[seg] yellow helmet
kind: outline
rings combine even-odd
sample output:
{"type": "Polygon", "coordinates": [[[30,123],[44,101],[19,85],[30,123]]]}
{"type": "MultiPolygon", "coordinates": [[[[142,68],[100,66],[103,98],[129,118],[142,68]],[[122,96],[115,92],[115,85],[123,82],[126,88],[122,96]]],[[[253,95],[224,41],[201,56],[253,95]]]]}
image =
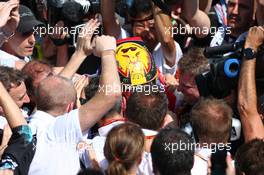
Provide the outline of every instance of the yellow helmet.
{"type": "Polygon", "coordinates": [[[157,69],[151,54],[148,50],[144,44],[144,43],[140,37],[135,37],[131,38],[127,38],[122,40],[117,41],[116,58],[118,65],[118,69],[121,81],[123,84],[132,85],[140,85],[148,83],[156,79],[158,74],[157,69]]]}

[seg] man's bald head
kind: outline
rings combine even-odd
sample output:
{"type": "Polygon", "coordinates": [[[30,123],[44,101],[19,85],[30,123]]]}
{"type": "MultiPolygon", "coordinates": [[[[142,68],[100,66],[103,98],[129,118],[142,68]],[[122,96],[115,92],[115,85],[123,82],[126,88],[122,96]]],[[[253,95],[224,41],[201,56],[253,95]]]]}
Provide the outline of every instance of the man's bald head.
{"type": "Polygon", "coordinates": [[[39,85],[36,92],[36,97],[37,109],[46,112],[51,112],[56,114],[61,115],[65,113],[68,105],[76,101],[76,91],[71,81],[65,78],[58,76],[50,76],[43,80],[39,85]]]}

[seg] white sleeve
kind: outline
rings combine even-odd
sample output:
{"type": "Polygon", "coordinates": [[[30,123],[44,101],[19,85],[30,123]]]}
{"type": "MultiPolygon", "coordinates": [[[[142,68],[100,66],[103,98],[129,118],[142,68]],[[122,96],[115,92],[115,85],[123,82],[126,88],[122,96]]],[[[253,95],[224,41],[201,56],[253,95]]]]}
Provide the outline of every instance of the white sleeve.
{"type": "Polygon", "coordinates": [[[121,27],[121,32],[119,38],[118,36],[118,40],[123,39],[130,37],[129,33],[124,29],[121,27]]]}
{"type": "Polygon", "coordinates": [[[144,152],[143,158],[138,168],[137,173],[139,175],[154,175],[153,170],[152,160],[151,153],[144,152]]]}
{"type": "Polygon", "coordinates": [[[8,123],[5,117],[1,116],[0,117],[0,129],[4,129],[4,126],[8,124],[8,123]]]}
{"type": "Polygon", "coordinates": [[[50,138],[54,138],[57,142],[72,143],[77,143],[82,140],[82,132],[80,127],[79,118],[79,111],[80,110],[76,109],[62,116],[57,117],[54,123],[50,126],[49,130],[48,135],[50,138]]]}
{"type": "Polygon", "coordinates": [[[3,66],[14,68],[15,68],[15,60],[11,59],[7,58],[9,59],[4,58],[0,58],[0,65],[3,66]]]}
{"type": "Polygon", "coordinates": [[[177,70],[177,66],[180,59],[182,58],[183,54],[181,49],[178,43],[175,41],[176,50],[175,65],[171,66],[167,65],[164,57],[162,49],[160,45],[153,51],[153,57],[156,65],[162,74],[171,73],[169,74],[175,75],[177,70]]]}

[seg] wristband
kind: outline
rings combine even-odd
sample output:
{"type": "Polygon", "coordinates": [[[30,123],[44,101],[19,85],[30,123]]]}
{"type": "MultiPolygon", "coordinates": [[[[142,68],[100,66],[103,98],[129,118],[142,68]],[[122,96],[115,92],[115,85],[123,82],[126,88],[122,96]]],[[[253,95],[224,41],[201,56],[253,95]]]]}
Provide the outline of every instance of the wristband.
{"type": "Polygon", "coordinates": [[[18,163],[13,159],[9,156],[6,157],[1,160],[0,166],[0,170],[10,169],[14,171],[15,171],[16,167],[18,167],[18,163]]]}
{"type": "Polygon", "coordinates": [[[105,49],[107,50],[103,50],[102,53],[106,52],[110,52],[113,51],[115,53],[116,50],[114,49],[105,49]]]}
{"type": "Polygon", "coordinates": [[[108,50],[104,50],[101,55],[101,57],[111,55],[109,56],[113,56],[114,55],[115,57],[115,50],[113,49],[106,49],[108,50]]]}

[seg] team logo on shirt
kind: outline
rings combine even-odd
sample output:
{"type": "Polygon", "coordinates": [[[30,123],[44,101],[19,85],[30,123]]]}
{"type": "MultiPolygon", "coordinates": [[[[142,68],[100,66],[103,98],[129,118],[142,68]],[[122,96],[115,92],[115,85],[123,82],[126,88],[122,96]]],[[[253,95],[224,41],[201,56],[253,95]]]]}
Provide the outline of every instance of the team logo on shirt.
{"type": "Polygon", "coordinates": [[[145,46],[142,40],[138,40],[138,38],[129,38],[131,39],[122,40],[118,42],[118,46],[116,52],[116,58],[118,65],[118,69],[122,84],[126,84],[135,85],[140,85],[145,84],[151,81],[157,77],[157,70],[154,62],[151,56],[151,55],[145,46]]]}

